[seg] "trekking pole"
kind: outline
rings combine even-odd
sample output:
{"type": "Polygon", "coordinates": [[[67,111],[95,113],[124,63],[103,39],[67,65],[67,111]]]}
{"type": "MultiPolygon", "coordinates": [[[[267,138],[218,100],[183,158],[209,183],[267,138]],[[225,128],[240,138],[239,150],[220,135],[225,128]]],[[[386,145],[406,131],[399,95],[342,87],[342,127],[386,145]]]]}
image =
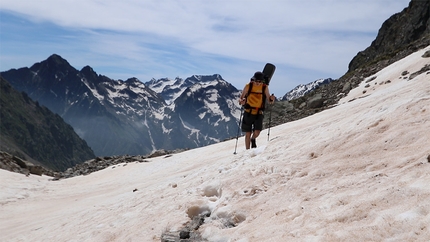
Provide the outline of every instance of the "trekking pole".
{"type": "Polygon", "coordinates": [[[273,104],[269,104],[269,110],[270,108],[269,115],[269,122],[268,135],[267,133],[268,137],[267,141],[269,141],[270,132],[271,122],[272,107],[270,106],[273,104]]]}
{"type": "Polygon", "coordinates": [[[236,139],[236,142],[234,154],[238,154],[236,152],[238,140],[240,129],[241,120],[242,120],[243,107],[241,105],[241,111],[239,123],[238,128],[236,139]]]}

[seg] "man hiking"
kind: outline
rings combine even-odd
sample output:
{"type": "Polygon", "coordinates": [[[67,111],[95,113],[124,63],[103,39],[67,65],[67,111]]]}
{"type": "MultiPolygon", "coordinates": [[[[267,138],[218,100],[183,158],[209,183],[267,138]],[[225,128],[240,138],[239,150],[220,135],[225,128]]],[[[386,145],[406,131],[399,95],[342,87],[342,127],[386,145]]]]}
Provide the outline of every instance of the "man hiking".
{"type": "Polygon", "coordinates": [[[241,126],[242,132],[246,132],[245,137],[245,145],[246,149],[255,148],[257,147],[256,143],[256,139],[259,135],[263,127],[263,121],[264,115],[263,113],[265,106],[266,99],[271,105],[275,100],[275,96],[270,94],[268,86],[264,82],[264,74],[258,71],[254,75],[249,83],[245,85],[240,98],[239,102],[244,108],[244,112],[241,126]]]}

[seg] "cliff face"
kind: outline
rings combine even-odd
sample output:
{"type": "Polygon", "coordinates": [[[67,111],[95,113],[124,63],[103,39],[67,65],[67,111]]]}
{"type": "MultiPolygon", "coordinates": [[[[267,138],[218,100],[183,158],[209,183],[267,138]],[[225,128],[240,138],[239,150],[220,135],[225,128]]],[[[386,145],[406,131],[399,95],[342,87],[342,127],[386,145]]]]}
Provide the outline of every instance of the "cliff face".
{"type": "MultiPolygon", "coordinates": [[[[95,157],[94,153],[84,140],[83,140],[76,134],[71,126],[66,123],[60,116],[53,113],[45,107],[34,101],[24,92],[19,92],[12,87],[4,78],[0,76],[0,150],[34,162],[52,170],[58,171],[62,171],[95,157]]],[[[8,160],[8,155],[2,154],[0,157],[0,168],[3,168],[4,160],[8,160]]],[[[24,161],[19,165],[23,168],[29,168],[24,161]]]]}
{"type": "Polygon", "coordinates": [[[400,58],[417,50],[430,45],[430,1],[426,0],[411,0],[408,7],[401,12],[393,15],[383,23],[376,38],[367,49],[358,53],[352,60],[349,65],[349,72],[356,70],[356,69],[382,60],[391,59],[396,56],[400,51],[405,53],[400,58]]]}
{"type": "Polygon", "coordinates": [[[375,39],[368,48],[360,52],[354,57],[350,63],[348,72],[340,78],[318,88],[295,100],[278,102],[272,107],[273,114],[265,120],[266,128],[269,122],[271,126],[300,119],[329,108],[334,105],[352,89],[358,86],[365,78],[370,76],[391,64],[413,53],[430,45],[430,0],[411,0],[408,7],[401,12],[393,15],[383,23],[375,39]]]}

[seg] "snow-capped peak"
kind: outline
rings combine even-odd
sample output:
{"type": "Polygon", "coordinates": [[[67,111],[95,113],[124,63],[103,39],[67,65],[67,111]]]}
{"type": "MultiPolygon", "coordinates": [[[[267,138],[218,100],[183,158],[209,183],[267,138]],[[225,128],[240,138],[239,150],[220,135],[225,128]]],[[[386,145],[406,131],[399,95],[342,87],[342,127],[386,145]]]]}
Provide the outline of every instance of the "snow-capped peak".
{"type": "Polygon", "coordinates": [[[301,84],[296,87],[286,94],[282,99],[283,100],[288,100],[288,101],[301,97],[315,89],[320,86],[323,85],[327,84],[333,81],[333,79],[329,78],[325,78],[327,79],[319,79],[313,82],[306,84],[301,84]]]}

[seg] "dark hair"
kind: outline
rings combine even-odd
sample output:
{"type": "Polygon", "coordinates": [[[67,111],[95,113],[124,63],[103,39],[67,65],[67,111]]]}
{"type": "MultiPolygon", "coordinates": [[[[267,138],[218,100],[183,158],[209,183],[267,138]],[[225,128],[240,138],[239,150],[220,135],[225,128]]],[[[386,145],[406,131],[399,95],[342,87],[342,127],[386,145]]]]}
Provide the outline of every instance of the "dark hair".
{"type": "Polygon", "coordinates": [[[255,72],[253,77],[250,79],[254,80],[257,80],[264,81],[264,74],[262,72],[258,71],[256,72],[255,72]]]}

